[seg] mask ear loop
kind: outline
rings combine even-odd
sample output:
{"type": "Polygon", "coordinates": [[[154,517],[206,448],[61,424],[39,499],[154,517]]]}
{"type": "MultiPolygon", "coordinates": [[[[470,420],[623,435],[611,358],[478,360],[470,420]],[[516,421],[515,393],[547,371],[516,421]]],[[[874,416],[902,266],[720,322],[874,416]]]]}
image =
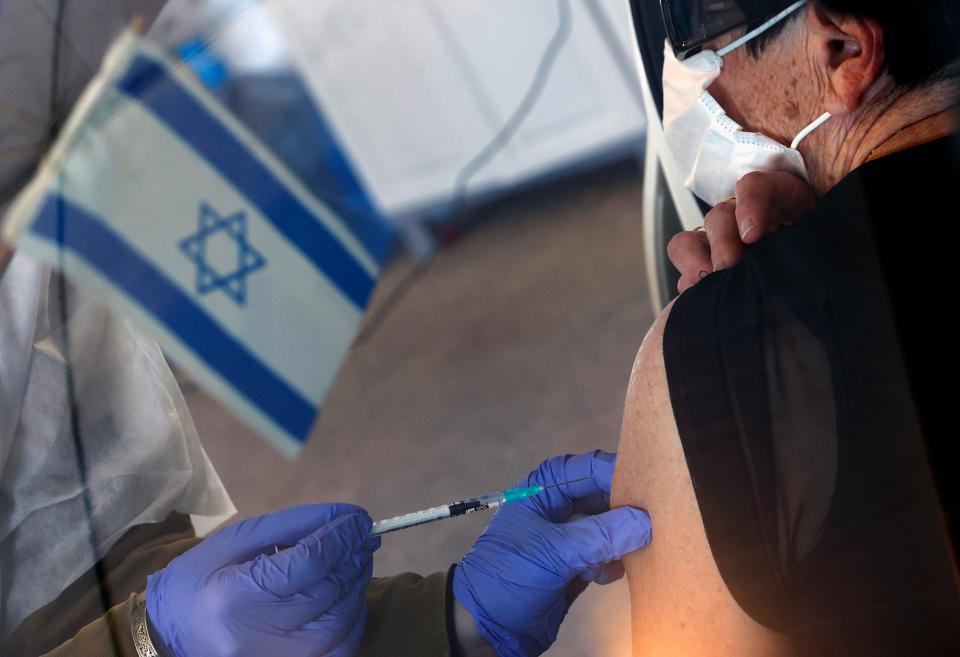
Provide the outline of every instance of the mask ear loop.
{"type": "Polygon", "coordinates": [[[764,32],[787,17],[795,11],[806,4],[808,0],[799,0],[756,28],[717,51],[717,55],[722,57],[764,32]]]}
{"type": "Polygon", "coordinates": [[[831,118],[831,112],[825,112],[800,132],[796,136],[791,143],[790,149],[796,150],[801,141],[817,128],[831,118]]]}
{"type": "MultiPolygon", "coordinates": [[[[721,57],[728,54],[764,32],[793,13],[806,4],[808,0],[798,0],[759,26],[724,47],[717,50],[716,54],[721,57]]],[[[829,112],[825,112],[797,134],[791,144],[790,148],[795,150],[802,140],[832,117],[829,112]]]]}

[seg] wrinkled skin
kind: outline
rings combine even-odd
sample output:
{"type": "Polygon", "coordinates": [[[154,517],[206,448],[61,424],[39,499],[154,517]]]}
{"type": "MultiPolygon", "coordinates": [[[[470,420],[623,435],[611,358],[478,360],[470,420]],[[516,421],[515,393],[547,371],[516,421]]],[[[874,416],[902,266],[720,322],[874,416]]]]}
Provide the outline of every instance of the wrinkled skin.
{"type": "Polygon", "coordinates": [[[671,240],[667,248],[669,258],[681,274],[677,287],[680,293],[693,286],[709,273],[734,266],[743,260],[746,247],[778,229],[782,225],[787,225],[812,208],[816,200],[813,189],[800,178],[785,172],[756,172],[745,175],[736,185],[736,196],[721,202],[705,215],[703,229],[678,233],[671,240]]]}

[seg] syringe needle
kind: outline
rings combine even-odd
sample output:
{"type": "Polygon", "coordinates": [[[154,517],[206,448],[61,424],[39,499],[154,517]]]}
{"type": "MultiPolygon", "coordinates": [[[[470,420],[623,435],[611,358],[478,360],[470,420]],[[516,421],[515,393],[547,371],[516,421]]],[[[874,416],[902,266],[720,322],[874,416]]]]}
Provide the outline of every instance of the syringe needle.
{"type": "Polygon", "coordinates": [[[483,510],[493,508],[532,497],[541,493],[546,489],[587,480],[589,476],[545,485],[538,484],[533,486],[504,489],[451,504],[443,505],[379,521],[373,524],[369,535],[375,536],[452,517],[456,517],[483,510]]]}
{"type": "Polygon", "coordinates": [[[575,483],[586,480],[592,478],[588,476],[577,478],[578,479],[568,480],[563,482],[559,482],[543,486],[544,489],[575,483]]]}

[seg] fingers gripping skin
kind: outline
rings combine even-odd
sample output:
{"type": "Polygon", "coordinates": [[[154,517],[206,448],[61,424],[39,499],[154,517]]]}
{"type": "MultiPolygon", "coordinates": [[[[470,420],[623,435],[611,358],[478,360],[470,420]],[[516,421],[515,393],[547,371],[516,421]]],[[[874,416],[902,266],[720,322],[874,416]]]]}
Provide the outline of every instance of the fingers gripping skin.
{"type": "Polygon", "coordinates": [[[503,657],[535,657],[547,649],[554,641],[561,622],[577,592],[583,589],[583,580],[607,583],[615,580],[622,572],[619,562],[623,555],[646,546],[651,536],[650,516],[643,511],[631,508],[609,509],[609,496],[614,464],[614,454],[596,451],[587,454],[558,456],[544,462],[518,485],[550,485],[574,479],[583,480],[547,489],[537,496],[501,508],[454,571],[453,592],[456,600],[472,618],[479,633],[503,657]],[[571,519],[575,514],[588,514],[583,518],[571,519]]]}
{"type": "Polygon", "coordinates": [[[646,508],[657,521],[656,538],[648,548],[623,558],[631,593],[633,655],[696,655],[700,657],[780,657],[790,654],[786,639],[757,623],[741,610],[728,591],[712,557],[670,405],[661,347],[663,328],[672,305],[665,310],[644,339],[630,380],[612,495],[612,507],[629,506],[646,508]]]}
{"type": "Polygon", "coordinates": [[[815,194],[806,182],[790,173],[774,171],[749,173],[739,180],[736,186],[736,196],[721,202],[706,214],[704,220],[704,231],[687,231],[677,234],[668,245],[668,257],[681,274],[677,291],[682,293],[709,273],[734,266],[743,260],[746,253],[745,246],[756,243],[765,235],[775,232],[781,225],[788,225],[813,207],[816,201],[815,194]]]}
{"type": "Polygon", "coordinates": [[[571,572],[582,576],[587,573],[597,572],[597,580],[607,580],[611,573],[604,570],[596,570],[599,564],[614,564],[625,555],[636,550],[646,544],[647,539],[638,544],[636,527],[647,527],[650,523],[644,512],[628,507],[621,507],[600,514],[579,519],[562,525],[562,540],[555,547],[568,566],[571,572]]]}

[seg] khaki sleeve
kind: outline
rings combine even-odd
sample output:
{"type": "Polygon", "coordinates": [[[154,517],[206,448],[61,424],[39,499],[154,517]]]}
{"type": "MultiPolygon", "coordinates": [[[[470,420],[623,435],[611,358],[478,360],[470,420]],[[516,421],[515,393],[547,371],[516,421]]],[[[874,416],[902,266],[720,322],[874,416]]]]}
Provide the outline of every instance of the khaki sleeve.
{"type": "MultiPolygon", "coordinates": [[[[453,633],[447,611],[450,607],[448,573],[441,572],[424,577],[411,573],[372,580],[367,589],[368,616],[359,657],[460,657],[451,648],[450,638],[453,633]]],[[[66,591],[58,600],[33,615],[18,628],[12,652],[7,652],[8,644],[0,652],[15,657],[137,657],[132,635],[132,617],[137,597],[137,593],[129,593],[123,602],[115,605],[105,614],[95,611],[99,598],[92,573],[66,591]]],[[[110,591],[142,591],[146,583],[146,575],[163,567],[173,558],[201,541],[192,535],[188,517],[183,517],[184,526],[146,526],[129,539],[136,546],[121,558],[111,559],[106,583],[110,591]]]]}
{"type": "Polygon", "coordinates": [[[131,616],[134,608],[135,595],[145,589],[148,575],[166,566],[172,560],[201,541],[194,535],[189,517],[172,513],[165,521],[137,526],[121,539],[103,559],[101,574],[92,569],[82,575],[55,600],[26,619],[0,648],[0,655],[10,657],[137,657],[132,640],[131,616]],[[104,614],[103,597],[104,590],[112,606],[104,614]]]}
{"type": "Polygon", "coordinates": [[[458,657],[451,652],[450,630],[448,623],[448,573],[440,572],[424,577],[409,572],[388,578],[373,579],[367,589],[368,613],[366,628],[358,657],[458,657]]]}
{"type": "MultiPolygon", "coordinates": [[[[367,589],[368,614],[364,637],[358,657],[452,657],[447,615],[447,573],[438,573],[425,577],[410,573],[406,573],[394,577],[373,579],[367,589]]],[[[137,596],[133,593],[126,601],[113,607],[109,612],[86,626],[74,637],[42,657],[137,657],[131,634],[131,619],[137,596]]]]}
{"type": "Polygon", "coordinates": [[[77,635],[46,654],[42,657],[138,657],[133,642],[131,620],[137,596],[132,593],[126,601],[115,606],[102,616],[81,629],[77,635]]]}
{"type": "MultiPolygon", "coordinates": [[[[373,579],[367,589],[368,614],[364,637],[358,657],[452,657],[447,615],[447,573],[437,573],[424,578],[410,572],[393,577],[373,579]]],[[[106,614],[83,628],[78,634],[42,657],[137,657],[131,634],[131,619],[137,596],[132,594],[126,601],[114,607],[106,614]]]]}

